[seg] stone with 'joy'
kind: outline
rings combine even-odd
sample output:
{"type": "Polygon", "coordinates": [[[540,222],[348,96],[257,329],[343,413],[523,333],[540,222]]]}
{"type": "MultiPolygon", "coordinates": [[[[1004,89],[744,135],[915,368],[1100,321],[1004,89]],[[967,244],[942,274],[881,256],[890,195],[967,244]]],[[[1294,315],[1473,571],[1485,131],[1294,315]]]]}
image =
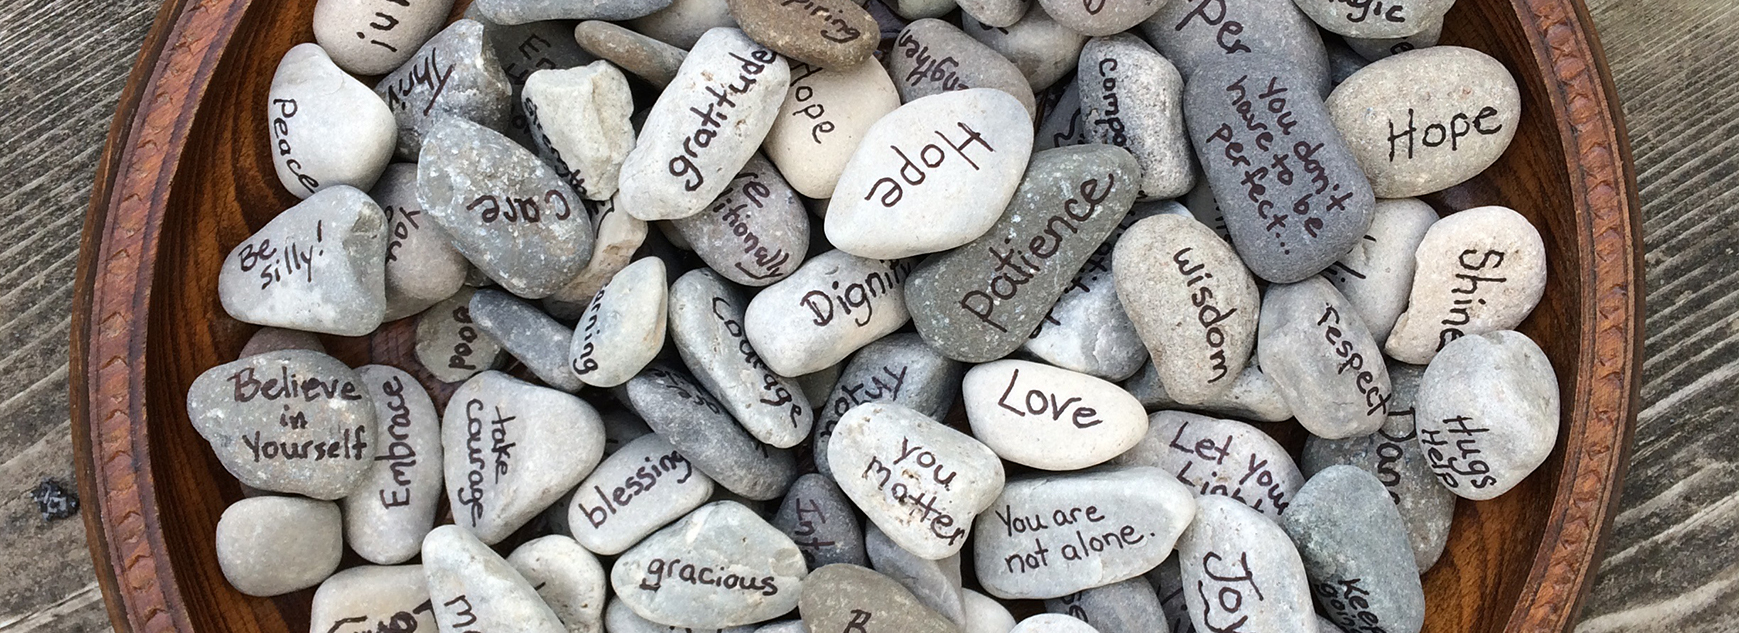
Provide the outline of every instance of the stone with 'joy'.
{"type": "Polygon", "coordinates": [[[1026,466],[1053,471],[1075,470],[1103,463],[1133,447],[1147,433],[1148,415],[1137,400],[1115,384],[1087,375],[1029,361],[1003,360],[976,366],[966,374],[962,396],[974,436],[1004,458],[1026,466]]]}
{"type": "Polygon", "coordinates": [[[1303,561],[1287,535],[1277,524],[1234,500],[1222,497],[1200,497],[1196,521],[1186,530],[1177,545],[1186,602],[1196,631],[1224,631],[1242,626],[1249,631],[1314,631],[1317,623],[1303,561]]]}

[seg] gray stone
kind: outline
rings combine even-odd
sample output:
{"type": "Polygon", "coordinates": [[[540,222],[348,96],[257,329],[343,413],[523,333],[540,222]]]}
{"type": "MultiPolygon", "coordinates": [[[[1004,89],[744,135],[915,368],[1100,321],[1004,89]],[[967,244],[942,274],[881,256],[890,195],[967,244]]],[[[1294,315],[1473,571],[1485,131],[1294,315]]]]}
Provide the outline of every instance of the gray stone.
{"type": "Polygon", "coordinates": [[[870,9],[873,16],[877,16],[878,24],[882,25],[883,39],[886,40],[897,34],[909,21],[930,18],[940,18],[955,10],[958,6],[955,0],[892,0],[883,3],[886,9],[891,10],[892,14],[884,16],[878,15],[874,3],[866,3],[866,8],[870,9]]]}
{"type": "Polygon", "coordinates": [[[500,345],[478,327],[470,315],[470,301],[475,291],[467,286],[450,298],[438,303],[422,313],[417,320],[415,353],[420,364],[438,380],[449,383],[461,382],[479,372],[499,367],[502,357],[500,345]]]}
{"type": "Polygon", "coordinates": [[[366,194],[345,184],[323,190],[282,212],[230,251],[218,273],[218,295],[225,312],[238,320],[254,324],[344,336],[360,336],[377,329],[386,311],[384,265],[387,242],[385,215],[366,194]]]}
{"type": "Polygon", "coordinates": [[[836,425],[847,412],[858,405],[873,402],[888,402],[903,405],[933,419],[942,419],[953,405],[965,369],[961,364],[940,354],[912,333],[899,333],[887,336],[866,346],[854,356],[842,372],[828,397],[818,409],[818,419],[815,426],[813,449],[817,469],[823,474],[834,476],[828,456],[831,439],[836,425]]]}
{"type": "Polygon", "coordinates": [[[840,374],[843,368],[843,363],[836,363],[825,368],[796,377],[800,388],[807,402],[814,408],[818,410],[823,406],[834,385],[838,382],[840,374]]]}
{"type": "Polygon", "coordinates": [[[1417,33],[1406,37],[1364,39],[1348,37],[1344,39],[1349,48],[1366,61],[1375,61],[1412,50],[1429,48],[1437,45],[1441,36],[1444,20],[1438,19],[1417,33]]]}
{"type": "Polygon", "coordinates": [[[1271,284],[1263,301],[1258,338],[1258,357],[1263,373],[1273,380],[1298,422],[1313,434],[1326,439],[1342,439],[1374,434],[1385,420],[1392,389],[1381,351],[1355,309],[1327,280],[1315,277],[1293,284],[1271,284]]]}
{"type": "Polygon", "coordinates": [[[1069,81],[1057,101],[1051,106],[1041,121],[1035,134],[1034,145],[1034,152],[1061,147],[1087,143],[1086,127],[1083,121],[1083,112],[1078,81],[1069,81]]]}
{"type": "MultiPolygon", "coordinates": [[[[453,393],[445,409],[442,426],[442,440],[449,499],[455,521],[485,543],[498,543],[545,509],[582,480],[600,462],[604,439],[602,425],[595,409],[575,396],[520,381],[500,372],[490,371],[474,376],[453,393]]],[[[425,540],[425,565],[429,545],[425,540]]]]}
{"type": "MultiPolygon", "coordinates": [[[[679,627],[655,623],[641,617],[620,599],[613,597],[608,601],[604,616],[605,628],[608,633],[721,633],[716,629],[679,627]]],[[[756,628],[752,626],[724,629],[728,633],[752,633],[756,628]]]]}
{"type": "Polygon", "coordinates": [[[1198,501],[1207,496],[1222,496],[1236,500],[1275,520],[1282,516],[1305,479],[1284,447],[1256,427],[1238,421],[1217,419],[1185,412],[1161,411],[1151,417],[1148,433],[1136,447],[1112,461],[1113,465],[1158,467],[1173,475],[1196,494],[1198,501]]]}
{"type": "Polygon", "coordinates": [[[388,229],[384,271],[387,309],[383,320],[390,321],[416,314],[453,295],[461,289],[470,264],[453,246],[450,239],[427,214],[418,198],[417,165],[410,163],[396,163],[388,166],[369,194],[385,213],[388,229]]]}
{"type": "Polygon", "coordinates": [[[707,30],[718,27],[738,27],[737,22],[731,13],[727,0],[675,0],[666,7],[646,16],[629,21],[628,26],[634,31],[682,50],[690,49],[707,30]]]}
{"type": "Polygon", "coordinates": [[[745,34],[795,62],[828,69],[848,69],[869,60],[879,45],[880,33],[877,22],[860,4],[849,0],[806,0],[800,3],[775,0],[728,0],[732,13],[745,34]]]}
{"type": "Polygon", "coordinates": [[[274,351],[297,349],[326,353],[326,349],[317,336],[309,332],[269,327],[262,327],[251,336],[237,357],[239,359],[274,351]]]}
{"type": "Polygon", "coordinates": [[[1317,614],[1317,633],[1343,633],[1343,630],[1337,625],[1320,614],[1317,614]]]}
{"type": "Polygon", "coordinates": [[[675,77],[686,56],[687,51],[602,20],[583,21],[575,26],[573,37],[584,50],[648,81],[663,90],[675,77]]]}
{"type": "Polygon", "coordinates": [[[1507,207],[1485,206],[1454,213],[1433,224],[1415,252],[1415,267],[1407,311],[1401,314],[1382,349],[1391,357],[1411,364],[1427,364],[1448,343],[1464,336],[1515,328],[1534,310],[1544,293],[1547,276],[1546,250],[1539,232],[1527,218],[1507,207]]]}
{"type": "Polygon", "coordinates": [[[578,319],[598,291],[631,262],[648,235],[647,223],[617,209],[613,200],[587,205],[596,237],[591,257],[579,274],[544,300],[543,305],[547,312],[559,319],[578,319]]]}
{"type": "Polygon", "coordinates": [[[365,365],[355,370],[376,411],[376,453],[366,477],[352,493],[341,500],[346,540],[351,549],[371,562],[383,565],[400,564],[418,555],[423,537],[432,529],[443,490],[441,420],[430,397],[414,377],[399,368],[383,365],[365,365]]]}
{"type": "Polygon", "coordinates": [[[1454,0],[1392,0],[1384,4],[1366,3],[1357,6],[1344,0],[1295,0],[1295,4],[1306,15],[1327,31],[1351,38],[1397,38],[1414,35],[1435,25],[1440,28],[1444,15],[1454,5],[1454,0]]]}
{"type": "Polygon", "coordinates": [[[1107,36],[1130,30],[1149,18],[1162,7],[1166,5],[1168,0],[1039,0],[1039,5],[1061,25],[1087,36],[1107,36]]]}
{"type": "Polygon", "coordinates": [[[1302,557],[1312,592],[1332,622],[1352,628],[1372,627],[1397,633],[1419,633],[1424,623],[1425,597],[1403,520],[1380,480],[1356,466],[1332,466],[1313,476],[1299,492],[1281,524],[1302,557]]]}
{"type": "Polygon", "coordinates": [[[778,113],[789,83],[790,73],[787,63],[770,49],[760,46],[737,29],[715,28],[701,38],[647,116],[638,141],[622,168],[618,203],[627,213],[644,220],[678,219],[699,213],[720,196],[760,146],[778,113]]]}
{"type": "Polygon", "coordinates": [[[288,50],[275,70],[268,96],[267,112],[273,165],[282,186],[300,199],[319,191],[339,184],[364,189],[372,187],[392,156],[397,131],[394,116],[379,96],[340,69],[319,45],[303,43],[288,50]]]}
{"type": "Polygon", "coordinates": [[[604,454],[608,456],[613,454],[628,443],[638,438],[652,433],[650,427],[637,415],[631,411],[623,408],[610,408],[600,412],[606,438],[604,454]]]}
{"type": "Polygon", "coordinates": [[[1376,195],[1386,198],[1419,196],[1447,189],[1481,174],[1502,156],[1520,127],[1521,97],[1517,83],[1503,63],[1480,51],[1456,46],[1438,46],[1404,53],[1372,63],[1342,83],[1328,99],[1328,112],[1352,154],[1364,171],[1376,195]]]}
{"type": "Polygon", "coordinates": [[[260,496],[240,500],[225,509],[216,525],[215,548],[220,569],[230,585],[243,594],[262,597],[280,595],[315,586],[331,575],[337,569],[344,548],[340,512],[335,503],[295,497],[260,496]]]}
{"type": "Polygon", "coordinates": [[[1316,615],[1311,603],[1311,592],[1302,559],[1284,531],[1275,522],[1233,499],[1215,496],[1200,497],[1196,520],[1177,542],[1182,585],[1186,588],[1184,597],[1196,631],[1217,631],[1236,626],[1252,631],[1312,631],[1316,625],[1316,615]]]}
{"type": "Polygon", "coordinates": [[[1191,491],[1168,471],[1156,467],[1132,466],[1063,474],[1028,475],[1011,480],[987,513],[980,515],[975,525],[974,554],[977,578],[989,594],[1003,599],[1053,598],[1141,576],[1164,561],[1197,512],[1191,491]]]}
{"type": "Polygon", "coordinates": [[[576,392],[585,385],[569,367],[568,344],[574,336],[574,332],[531,305],[499,290],[484,289],[474,292],[470,302],[470,316],[482,331],[523,364],[545,385],[568,392],[576,392]]]}
{"type": "Polygon", "coordinates": [[[1097,465],[1120,455],[1140,441],[1148,429],[1148,416],[1139,401],[1113,383],[1080,373],[1028,361],[1010,359],[981,364],[966,373],[961,395],[974,437],[993,449],[1003,459],[1034,468],[1052,471],[1076,470],[1097,465]]]}
{"type": "Polygon", "coordinates": [[[1234,378],[1231,388],[1222,394],[1195,405],[1180,404],[1166,392],[1155,365],[1149,362],[1140,369],[1139,373],[1124,383],[1124,388],[1134,396],[1149,410],[1176,409],[1193,410],[1257,422],[1280,422],[1293,417],[1290,409],[1274,383],[1253,363],[1247,366],[1234,378]]]}
{"type": "Polygon", "coordinates": [[[1027,79],[1029,87],[1035,91],[1041,91],[1051,86],[1075,69],[1077,59],[1087,38],[1057,22],[1036,3],[1023,3],[1025,14],[1012,24],[993,26],[982,22],[969,15],[962,16],[963,31],[1014,63],[1027,79]]]}
{"type": "Polygon", "coordinates": [[[788,451],[766,446],[747,433],[717,400],[683,371],[670,365],[656,363],[618,389],[618,398],[639,414],[653,430],[663,437],[705,474],[725,489],[755,500],[775,499],[782,494],[796,476],[794,459],[788,451]]]}
{"type": "Polygon", "coordinates": [[[498,24],[483,16],[474,2],[464,13],[465,18],[475,20],[484,25],[486,38],[490,43],[511,87],[510,116],[507,128],[501,130],[516,142],[529,149],[536,149],[532,136],[530,121],[522,106],[522,87],[531,74],[541,69],[567,69],[585,65],[597,59],[579,46],[572,36],[574,21],[543,21],[514,25],[498,24]]]}
{"type": "Polygon", "coordinates": [[[919,557],[934,560],[952,556],[965,546],[974,517],[988,508],[1004,487],[1004,467],[991,449],[971,437],[902,405],[880,402],[854,406],[840,421],[828,446],[829,460],[842,490],[891,540],[919,557]],[[923,505],[924,512],[912,512],[913,505],[923,505]]]}
{"type": "Polygon", "coordinates": [[[587,263],[595,239],[584,203],[550,167],[500,133],[461,119],[445,118],[429,132],[418,166],[419,197],[431,219],[451,238],[455,248],[508,292],[530,299],[545,298],[577,275],[587,263]]]}
{"type": "Polygon", "coordinates": [[[644,16],[663,8],[669,4],[669,0],[477,0],[473,5],[479,13],[497,23],[511,25],[550,20],[625,20],[644,16]]]}
{"type": "Polygon", "coordinates": [[[425,138],[442,118],[460,118],[493,130],[506,130],[510,118],[512,89],[491,44],[484,39],[484,25],[474,20],[462,19],[451,24],[431,38],[406,62],[380,80],[374,89],[392,111],[397,121],[396,155],[401,159],[417,161],[425,138]]]}
{"type": "Polygon", "coordinates": [[[1036,104],[1031,87],[1018,67],[989,47],[972,38],[950,23],[926,16],[907,25],[894,42],[887,66],[904,103],[911,103],[923,97],[973,88],[997,89],[1015,97],[1025,112],[1029,122],[1036,117],[1036,104]]]}
{"type": "Polygon", "coordinates": [[[430,596],[442,631],[496,631],[516,633],[564,633],[566,629],[556,613],[544,601],[528,581],[510,564],[464,528],[454,525],[443,525],[433,530],[424,541],[422,559],[430,596]]]}
{"type": "Polygon", "coordinates": [[[805,589],[799,602],[799,612],[809,631],[844,631],[848,627],[867,633],[960,633],[961,627],[922,603],[897,581],[864,567],[840,563],[826,566],[816,570],[805,579],[805,589]]]}
{"type": "Polygon", "coordinates": [[[840,175],[825,221],[826,237],[835,247],[858,256],[875,259],[895,259],[950,249],[968,243],[990,230],[1012,198],[1026,168],[1033,140],[1030,122],[1015,99],[996,89],[966,89],[911,101],[878,120],[867,133],[840,175]]]}
{"type": "Polygon", "coordinates": [[[793,541],[802,552],[808,566],[811,570],[835,563],[868,564],[864,534],[850,501],[828,475],[810,473],[797,479],[787,492],[771,522],[793,541]]]}
{"type": "MultiPolygon", "coordinates": [[[[970,589],[962,589],[963,606],[966,616],[966,624],[960,629],[965,633],[1007,633],[1016,626],[1016,621],[1006,608],[995,599],[970,589]]],[[[1156,633],[1165,633],[1163,630],[1156,633]]]]}
{"type": "Polygon", "coordinates": [[[1200,178],[1193,189],[1184,196],[1181,200],[1193,217],[1211,229],[1223,240],[1231,242],[1230,232],[1227,226],[1225,217],[1215,197],[1210,184],[1206,178],[1200,178]]]}
{"type": "Polygon", "coordinates": [[[609,575],[616,595],[642,618],[675,626],[707,628],[721,628],[765,621],[790,611],[797,605],[807,571],[801,551],[785,535],[744,506],[727,500],[702,506],[674,524],[647,537],[616,560],[609,575]],[[706,582],[709,572],[717,582],[706,582]]]}
{"type": "Polygon", "coordinates": [[[848,68],[830,70],[799,63],[791,66],[792,81],[778,116],[763,144],[763,149],[791,187],[804,196],[823,199],[831,197],[849,159],[874,124],[902,103],[891,79],[879,62],[872,59],[848,68]]]}
{"type": "Polygon", "coordinates": [[[1325,38],[1324,42],[1329,59],[1331,80],[1337,86],[1359,70],[1368,65],[1369,61],[1349,47],[1343,38],[1325,38]]]}
{"type": "Polygon", "coordinates": [[[1383,345],[1401,313],[1406,309],[1414,274],[1415,254],[1426,233],[1438,217],[1430,205],[1415,199],[1377,200],[1373,222],[1363,240],[1323,274],[1358,312],[1378,346],[1383,345]]]}
{"type": "Polygon", "coordinates": [[[337,65],[354,74],[364,76],[384,74],[398,68],[444,25],[453,4],[453,0],[430,0],[426,2],[404,3],[388,0],[347,1],[343,0],[320,0],[315,5],[312,24],[315,41],[329,54],[337,65]]]}
{"type": "Polygon", "coordinates": [[[1286,59],[1296,66],[1304,84],[1296,88],[1315,87],[1318,97],[1327,97],[1331,87],[1326,51],[1316,25],[1299,10],[1292,0],[1178,0],[1165,4],[1140,26],[1147,41],[1176,66],[1187,82],[1193,84],[1197,69],[1212,68],[1233,59],[1255,55],[1271,55],[1286,59]]]}
{"type": "Polygon", "coordinates": [[[1525,335],[1508,329],[1460,338],[1446,346],[1427,368],[1419,386],[1415,408],[1418,440],[1437,479],[1458,496],[1478,501],[1495,498],[1517,485],[1548,458],[1558,438],[1560,407],[1558,382],[1550,360],[1536,343],[1525,335]]]}
{"type": "Polygon", "coordinates": [[[624,383],[645,368],[663,348],[667,327],[667,289],[664,262],[656,257],[646,257],[625,268],[597,293],[572,332],[566,354],[569,369],[580,382],[599,387],[613,387],[624,383]]]}
{"type": "Polygon", "coordinates": [[[671,225],[709,267],[732,282],[752,287],[767,286],[787,277],[797,270],[809,249],[809,216],[797,194],[770,161],[756,153],[731,180],[722,193],[699,213],[671,221],[671,225]]]}
{"type": "Polygon", "coordinates": [[[1011,633],[1101,633],[1097,629],[1083,621],[1066,615],[1051,613],[1044,613],[1028,617],[1011,629],[1011,633]]]}
{"type": "Polygon", "coordinates": [[[1143,200],[1170,199],[1186,194],[1194,185],[1196,169],[1184,120],[1183,107],[1184,81],[1174,65],[1133,34],[1126,33],[1089,40],[1080,54],[1076,81],[1082,108],[1082,121],[1087,142],[1105,143],[1128,149],[1140,165],[1139,198],[1143,200]]]}
{"type": "Polygon", "coordinates": [[[1099,246],[1080,268],[1075,277],[1020,349],[1052,365],[1113,381],[1126,379],[1141,369],[1150,357],[1116,293],[1112,262],[1113,248],[1117,239],[1136,217],[1133,209],[1109,238],[1099,246]]]}
{"type": "Polygon", "coordinates": [[[1161,607],[1159,598],[1150,582],[1144,577],[1138,576],[1124,581],[1085,590],[1045,601],[1047,611],[1079,619],[1102,633],[1168,633],[1166,615],[1161,607]]]}
{"type": "Polygon", "coordinates": [[[694,371],[696,379],[729,408],[732,416],[756,439],[779,448],[794,446],[809,434],[814,418],[814,412],[793,379],[775,373],[758,354],[745,334],[744,302],[737,288],[708,269],[697,269],[678,278],[669,291],[669,329],[676,347],[685,364],[694,371]]]}
{"type": "Polygon", "coordinates": [[[1174,554],[1147,575],[1160,599],[1160,606],[1167,622],[1167,629],[1171,633],[1195,633],[1195,628],[1184,596],[1186,591],[1182,584],[1181,572],[1178,556],[1174,554]]]}
{"type": "Polygon", "coordinates": [[[816,256],[784,280],[766,288],[754,297],[743,314],[746,337],[771,370],[781,376],[799,376],[834,365],[864,346],[901,328],[909,319],[905,297],[905,282],[913,264],[908,260],[870,260],[835,249],[816,256]]]}
{"type": "Polygon", "coordinates": [[[874,570],[900,583],[921,602],[961,627],[965,627],[960,560],[959,553],[939,560],[930,560],[919,557],[899,546],[877,527],[872,524],[867,527],[864,539],[868,557],[874,570]]]}
{"type": "Polygon", "coordinates": [[[366,388],[356,373],[339,361],[322,353],[303,350],[282,350],[250,356],[206,370],[195,379],[187,394],[187,411],[194,429],[208,441],[221,464],[244,485],[267,491],[297,494],[327,500],[342,498],[364,482],[376,454],[376,416],[366,388]]]}
{"type": "Polygon", "coordinates": [[[1030,0],[957,0],[956,3],[962,11],[962,22],[969,21],[994,28],[1002,28],[1011,26],[1019,21],[1027,14],[1030,7],[1035,6],[1030,0]]]}
{"type": "Polygon", "coordinates": [[[630,122],[634,104],[627,78],[614,66],[604,60],[582,67],[558,70],[539,70],[526,79],[518,105],[527,119],[531,137],[540,156],[582,197],[596,201],[610,200],[617,190],[620,169],[635,142],[634,129],[630,122]]]}
{"type": "Polygon", "coordinates": [[[381,566],[363,565],[340,571],[326,579],[314,593],[309,618],[311,631],[325,633],[376,633],[380,631],[433,631],[437,625],[422,565],[381,566]]]}
{"type": "Polygon", "coordinates": [[[1186,85],[1184,105],[1190,136],[1226,221],[1235,248],[1255,275],[1273,283],[1293,283],[1322,271],[1355,247],[1371,223],[1375,200],[1368,180],[1332,123],[1328,109],[1286,59],[1263,55],[1243,55],[1198,71],[1186,85]],[[1271,144],[1286,151],[1268,156],[1257,148],[1271,144]],[[1266,166],[1267,171],[1253,171],[1251,165],[1266,166]]]}
{"type": "Polygon", "coordinates": [[[567,536],[550,535],[528,541],[515,549],[505,560],[537,591],[539,596],[565,626],[568,633],[604,633],[603,613],[606,597],[606,573],[596,557],[567,536]]]}
{"type": "Polygon", "coordinates": [[[608,556],[621,553],[648,535],[686,514],[708,500],[714,491],[713,481],[701,472],[668,441],[655,433],[633,439],[607,458],[577,487],[568,506],[568,530],[579,544],[598,554],[608,556]]]}

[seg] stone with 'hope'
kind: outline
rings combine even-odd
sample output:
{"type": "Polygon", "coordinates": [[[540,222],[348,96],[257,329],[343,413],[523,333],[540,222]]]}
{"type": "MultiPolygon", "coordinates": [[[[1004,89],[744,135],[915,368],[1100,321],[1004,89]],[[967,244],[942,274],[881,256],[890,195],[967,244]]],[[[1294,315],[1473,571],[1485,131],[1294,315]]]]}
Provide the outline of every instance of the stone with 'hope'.
{"type": "Polygon", "coordinates": [[[962,396],[974,436],[1006,460],[1035,468],[1054,471],[1075,470],[1103,463],[1133,447],[1147,432],[1148,418],[1139,401],[1115,384],[1091,376],[1039,363],[1011,359],[978,365],[966,373],[962,396]]]}
{"type": "Polygon", "coordinates": [[[845,69],[829,70],[804,64],[793,64],[791,86],[781,107],[779,118],[772,126],[763,145],[767,156],[796,191],[809,198],[830,198],[847,163],[870,128],[885,115],[901,105],[900,98],[891,79],[879,62],[871,59],[845,69]]]}
{"type": "Polygon", "coordinates": [[[611,583],[617,596],[642,618],[674,626],[693,628],[725,628],[764,621],[791,611],[798,603],[808,571],[801,553],[789,538],[746,507],[733,501],[719,501],[699,508],[671,526],[652,535],[618,558],[610,571],[611,583]]]}

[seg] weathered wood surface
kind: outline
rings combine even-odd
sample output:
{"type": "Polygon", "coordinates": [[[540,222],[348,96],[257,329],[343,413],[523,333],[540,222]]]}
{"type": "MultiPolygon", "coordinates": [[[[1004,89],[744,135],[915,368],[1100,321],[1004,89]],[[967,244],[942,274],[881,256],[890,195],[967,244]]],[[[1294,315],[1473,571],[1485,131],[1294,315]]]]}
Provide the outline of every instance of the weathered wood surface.
{"type": "MultiPolygon", "coordinates": [[[[1616,631],[1730,632],[1739,613],[1739,447],[1727,427],[1739,374],[1739,229],[1731,225],[1739,216],[1739,140],[1731,87],[1739,84],[1739,5],[1729,0],[1590,0],[1629,120],[1644,205],[1649,295],[1643,399],[1634,461],[1601,576],[1588,601],[1580,633],[1616,631]]],[[[0,598],[0,631],[107,631],[107,617],[93,579],[81,521],[43,522],[26,494],[45,476],[73,483],[67,407],[67,312],[81,216],[112,108],[157,4],[150,0],[25,0],[0,4],[0,173],[0,358],[0,504],[0,598]]]]}

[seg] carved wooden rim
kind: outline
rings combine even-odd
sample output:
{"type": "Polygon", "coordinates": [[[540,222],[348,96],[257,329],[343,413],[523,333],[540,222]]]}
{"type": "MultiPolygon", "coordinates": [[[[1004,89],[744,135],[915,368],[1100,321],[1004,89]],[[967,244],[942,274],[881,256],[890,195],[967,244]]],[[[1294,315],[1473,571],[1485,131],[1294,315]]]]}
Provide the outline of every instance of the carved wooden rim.
{"type": "MultiPolygon", "coordinates": [[[[174,177],[194,114],[224,49],[251,0],[169,0],[159,12],[114,116],[85,224],[73,310],[71,396],[77,466],[90,550],[113,625],[121,632],[192,630],[160,530],[148,445],[143,364],[150,285],[167,197],[158,195],[174,177]]],[[[1568,436],[1582,439],[1568,446],[1545,533],[1550,545],[1539,552],[1506,629],[1512,633],[1569,630],[1594,572],[1627,465],[1637,398],[1642,306],[1639,208],[1627,137],[1606,62],[1585,7],[1579,0],[1511,0],[1534,46],[1553,111],[1569,114],[1557,119],[1569,171],[1578,231],[1577,241],[1590,285],[1577,306],[1589,327],[1574,370],[1590,377],[1571,395],[1568,436]]]]}

